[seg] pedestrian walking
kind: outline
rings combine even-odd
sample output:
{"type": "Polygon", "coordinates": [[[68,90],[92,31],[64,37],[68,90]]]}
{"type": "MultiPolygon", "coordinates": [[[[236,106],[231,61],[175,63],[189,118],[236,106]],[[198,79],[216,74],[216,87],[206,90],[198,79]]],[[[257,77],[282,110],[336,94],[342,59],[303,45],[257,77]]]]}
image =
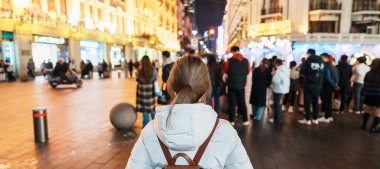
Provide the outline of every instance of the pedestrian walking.
{"type": "Polygon", "coordinates": [[[155,106],[154,84],[154,82],[157,78],[157,73],[156,73],[148,56],[143,56],[143,57],[140,62],[141,62],[139,69],[138,67],[137,78],[137,83],[138,83],[137,87],[136,104],[136,108],[137,112],[139,112],[143,113],[143,127],[144,127],[148,124],[150,120],[150,115],[153,121],[154,117],[155,119],[155,114],[154,110],[155,106]]]}
{"type": "Polygon", "coordinates": [[[243,125],[249,125],[249,124],[245,99],[245,87],[248,73],[250,72],[250,65],[247,59],[244,58],[242,54],[238,51],[240,50],[238,46],[234,46],[230,49],[233,55],[225,64],[225,72],[227,76],[228,98],[228,104],[229,120],[233,126],[235,123],[235,119],[236,103],[238,108],[239,113],[242,117],[243,125]]]}
{"type": "Polygon", "coordinates": [[[369,120],[371,113],[374,117],[374,119],[371,127],[370,130],[371,133],[380,132],[379,128],[377,126],[379,125],[380,121],[380,75],[379,77],[380,71],[380,59],[378,58],[374,59],[371,66],[371,70],[366,74],[364,81],[364,86],[362,90],[362,94],[364,97],[364,102],[363,100],[365,113],[363,114],[363,118],[362,129],[366,129],[368,120],[369,120]]]}
{"type": "Polygon", "coordinates": [[[298,69],[297,64],[295,61],[291,61],[293,62],[290,62],[290,86],[289,93],[285,94],[283,102],[283,106],[285,111],[291,113],[295,112],[294,111],[295,103],[296,103],[297,93],[299,90],[299,76],[300,78],[299,71],[299,67],[298,69]],[[289,108],[287,111],[286,108],[289,103],[289,108]]]}
{"type": "Polygon", "coordinates": [[[0,82],[5,81],[7,80],[7,76],[4,62],[2,62],[4,61],[0,59],[0,82]]]}
{"type": "Polygon", "coordinates": [[[7,78],[9,82],[17,81],[16,80],[16,79],[13,74],[14,73],[14,69],[13,66],[9,60],[6,60],[5,65],[4,63],[5,67],[4,65],[5,70],[7,73],[7,78]]]}
{"type": "Polygon", "coordinates": [[[352,72],[353,74],[351,78],[351,82],[353,83],[353,99],[354,105],[353,112],[356,114],[361,114],[363,110],[363,99],[365,99],[361,96],[361,92],[362,88],[363,88],[365,75],[370,71],[370,67],[367,65],[366,64],[366,58],[364,57],[358,57],[352,72]]]}
{"type": "Polygon", "coordinates": [[[290,70],[284,65],[282,60],[278,59],[274,61],[274,66],[276,70],[274,71],[272,81],[273,99],[274,103],[273,104],[274,114],[273,118],[272,118],[268,120],[272,123],[278,124],[282,124],[283,122],[283,113],[281,107],[281,99],[283,95],[289,93],[290,83],[290,70]]]}
{"type": "Polygon", "coordinates": [[[326,53],[322,53],[324,54],[321,54],[322,59],[325,64],[324,75],[321,95],[322,101],[322,109],[324,113],[324,117],[318,118],[318,122],[328,123],[332,123],[333,122],[332,111],[332,96],[334,91],[338,91],[340,90],[339,83],[339,74],[338,70],[333,64],[331,61],[332,60],[330,55],[326,53]]]}
{"type": "Polygon", "coordinates": [[[252,106],[252,111],[253,119],[259,121],[261,121],[266,105],[267,92],[267,87],[271,84],[270,80],[270,76],[267,70],[269,66],[269,63],[267,59],[263,59],[261,62],[260,66],[257,68],[253,69],[252,74],[252,83],[250,97],[250,103],[252,106]]]}
{"type": "Polygon", "coordinates": [[[129,72],[131,79],[133,76],[133,74],[134,64],[132,60],[132,58],[129,62],[128,69],[129,67],[129,72]]]}
{"type": "Polygon", "coordinates": [[[210,96],[212,88],[207,67],[199,57],[185,56],[179,59],[173,66],[168,82],[168,88],[173,100],[172,105],[168,105],[157,108],[157,116],[154,122],[150,122],[143,130],[131,153],[127,164],[126,169],[141,169],[164,168],[169,164],[174,168],[177,168],[172,165],[189,165],[188,161],[192,161],[201,168],[249,169],[253,169],[252,165],[245,149],[236,131],[227,121],[217,118],[217,115],[211,106],[207,105],[208,97],[210,96]],[[180,156],[185,157],[192,156],[194,160],[187,158],[187,161],[181,158],[172,163],[172,156],[180,156]]]}
{"type": "Polygon", "coordinates": [[[220,100],[221,88],[223,81],[223,72],[221,67],[218,63],[216,59],[217,57],[217,55],[213,54],[208,54],[207,57],[207,62],[208,70],[212,86],[212,90],[210,99],[209,100],[209,104],[213,106],[216,113],[219,114],[220,110],[220,100]]]}
{"type": "Polygon", "coordinates": [[[302,67],[300,71],[300,74],[303,79],[304,101],[304,103],[305,119],[297,121],[301,124],[312,125],[310,124],[318,125],[318,120],[319,106],[318,101],[323,82],[324,65],[323,61],[321,57],[315,55],[315,50],[310,48],[307,52],[308,57],[306,61],[304,62],[302,67]],[[313,117],[311,117],[311,111],[310,109],[312,104],[313,113],[313,117]]]}
{"type": "Polygon", "coordinates": [[[33,77],[31,78],[35,78],[34,71],[35,73],[35,64],[33,60],[33,58],[30,58],[27,64],[28,76],[33,77]]]}
{"type": "Polygon", "coordinates": [[[336,66],[338,70],[339,74],[339,85],[340,89],[339,94],[340,102],[339,113],[343,114],[345,110],[346,107],[349,106],[349,101],[348,97],[350,93],[350,79],[352,75],[352,68],[350,64],[348,64],[347,59],[348,61],[348,56],[346,55],[342,55],[340,59],[339,64],[336,66]]]}
{"type": "Polygon", "coordinates": [[[164,63],[164,66],[162,70],[162,79],[163,83],[161,88],[162,88],[163,97],[167,100],[166,101],[165,103],[162,103],[158,102],[161,104],[167,104],[169,103],[171,99],[167,89],[167,83],[170,73],[171,70],[174,64],[174,63],[170,56],[170,52],[166,51],[163,51],[162,54],[163,59],[164,63]]]}

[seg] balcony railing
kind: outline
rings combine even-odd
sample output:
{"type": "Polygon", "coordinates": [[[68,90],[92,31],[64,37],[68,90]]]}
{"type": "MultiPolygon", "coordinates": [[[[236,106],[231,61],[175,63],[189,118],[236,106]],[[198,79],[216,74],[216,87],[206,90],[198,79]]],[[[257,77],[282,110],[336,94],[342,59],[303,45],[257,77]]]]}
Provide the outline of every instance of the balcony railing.
{"type": "Polygon", "coordinates": [[[309,7],[310,11],[317,10],[341,10],[341,3],[338,3],[337,0],[310,0],[310,5],[309,7]]]}
{"type": "Polygon", "coordinates": [[[379,11],[380,9],[380,4],[376,1],[378,0],[354,0],[353,5],[353,10],[354,12],[361,11],[379,11]]]}

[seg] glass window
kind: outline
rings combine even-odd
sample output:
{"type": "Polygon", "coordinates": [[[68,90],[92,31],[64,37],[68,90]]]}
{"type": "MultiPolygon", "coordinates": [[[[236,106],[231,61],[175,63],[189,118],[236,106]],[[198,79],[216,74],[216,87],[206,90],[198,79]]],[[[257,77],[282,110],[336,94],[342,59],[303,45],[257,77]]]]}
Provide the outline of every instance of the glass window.
{"type": "Polygon", "coordinates": [[[48,10],[51,11],[55,11],[55,1],[53,0],[48,0],[48,10]]]}
{"type": "Polygon", "coordinates": [[[67,14],[66,4],[66,0],[60,0],[61,12],[63,14],[67,14]]]}

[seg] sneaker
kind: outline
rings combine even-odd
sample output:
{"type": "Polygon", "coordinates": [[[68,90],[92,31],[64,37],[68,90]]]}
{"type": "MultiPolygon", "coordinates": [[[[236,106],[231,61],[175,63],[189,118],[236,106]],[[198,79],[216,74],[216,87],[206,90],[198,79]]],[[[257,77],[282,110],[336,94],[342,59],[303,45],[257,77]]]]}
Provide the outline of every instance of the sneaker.
{"type": "Polygon", "coordinates": [[[310,126],[311,125],[311,121],[309,120],[304,119],[302,120],[298,120],[298,123],[308,125],[310,126]]]}
{"type": "Polygon", "coordinates": [[[272,118],[271,117],[268,121],[273,124],[274,123],[274,119],[272,118]]]}
{"type": "Polygon", "coordinates": [[[338,114],[344,114],[345,113],[344,109],[343,111],[339,111],[338,114]]]}
{"type": "Polygon", "coordinates": [[[362,113],[359,111],[355,111],[355,114],[360,115],[362,113]]]}
{"type": "Polygon", "coordinates": [[[284,105],[282,105],[282,111],[286,111],[286,106],[284,105]]]}
{"type": "Polygon", "coordinates": [[[248,121],[245,122],[243,122],[242,125],[247,126],[251,123],[248,121]]]}
{"type": "Polygon", "coordinates": [[[349,113],[353,113],[354,111],[351,109],[348,110],[349,113]]]}
{"type": "Polygon", "coordinates": [[[330,118],[325,119],[327,118],[323,117],[320,117],[322,118],[318,118],[317,121],[321,123],[330,123],[330,118]]]}
{"type": "Polygon", "coordinates": [[[312,124],[314,125],[318,125],[319,124],[318,120],[312,120],[312,124]]]}
{"type": "Polygon", "coordinates": [[[328,119],[330,122],[331,123],[334,121],[333,118],[334,117],[329,117],[328,119]]]}
{"type": "Polygon", "coordinates": [[[290,106],[288,111],[290,114],[293,113],[294,109],[294,107],[292,106],[290,106]]]}

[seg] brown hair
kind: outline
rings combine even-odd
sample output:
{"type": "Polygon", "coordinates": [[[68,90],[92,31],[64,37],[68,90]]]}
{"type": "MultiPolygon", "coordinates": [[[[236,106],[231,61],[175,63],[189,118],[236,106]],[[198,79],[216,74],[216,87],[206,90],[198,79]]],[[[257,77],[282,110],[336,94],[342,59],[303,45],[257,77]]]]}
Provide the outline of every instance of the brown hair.
{"type": "MultiPolygon", "coordinates": [[[[176,104],[188,104],[200,102],[206,103],[211,93],[212,88],[211,85],[208,69],[205,63],[198,57],[184,56],[177,61],[174,65],[170,73],[168,81],[168,91],[170,95],[173,99],[171,103],[173,108],[176,104]]],[[[170,112],[168,118],[169,121],[171,110],[170,112]]]]}
{"type": "Polygon", "coordinates": [[[143,56],[143,57],[140,62],[140,68],[138,73],[142,76],[144,80],[149,81],[153,79],[153,73],[154,69],[150,60],[148,56],[143,56]]]}

